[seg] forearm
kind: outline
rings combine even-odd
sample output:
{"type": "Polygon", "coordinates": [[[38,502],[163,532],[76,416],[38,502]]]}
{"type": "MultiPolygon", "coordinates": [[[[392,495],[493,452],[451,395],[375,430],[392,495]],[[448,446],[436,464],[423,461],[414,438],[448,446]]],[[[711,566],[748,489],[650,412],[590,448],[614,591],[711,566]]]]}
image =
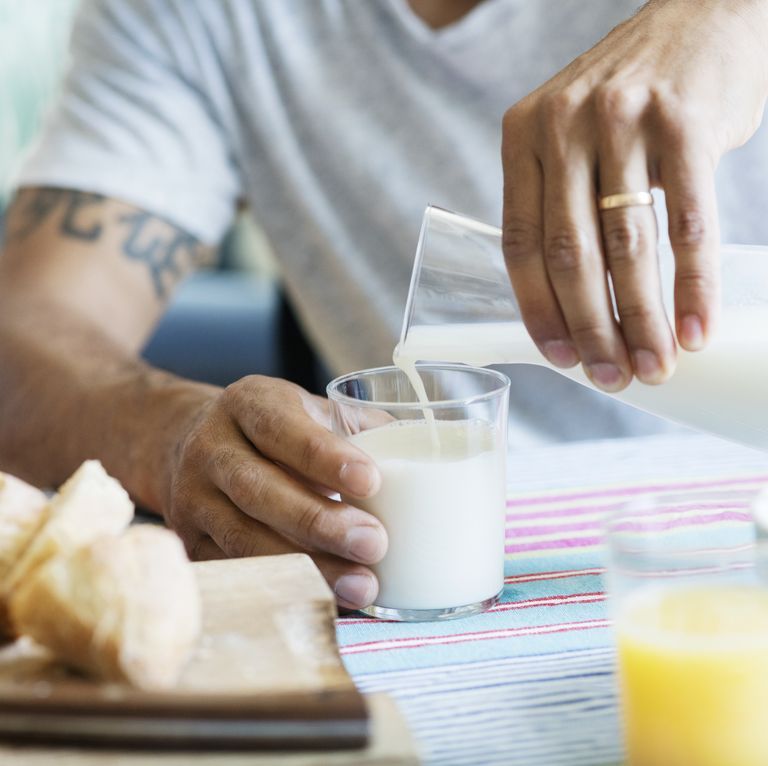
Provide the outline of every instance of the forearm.
{"type": "Polygon", "coordinates": [[[64,480],[84,458],[100,458],[109,472],[119,478],[139,504],[159,512],[165,507],[171,476],[171,461],[184,429],[219,389],[194,383],[152,368],[115,343],[94,324],[61,306],[17,300],[5,296],[0,309],[0,461],[4,468],[40,485],[54,486],[64,480]]]}
{"type": "Polygon", "coordinates": [[[74,190],[41,188],[21,190],[8,210],[7,240],[0,256],[0,468],[13,471],[41,485],[57,485],[84,459],[97,456],[125,485],[140,504],[155,510],[164,511],[171,470],[168,466],[181,429],[216,390],[150,368],[137,357],[177,282],[197,265],[209,262],[213,252],[167,221],[122,202],[74,190]]]}

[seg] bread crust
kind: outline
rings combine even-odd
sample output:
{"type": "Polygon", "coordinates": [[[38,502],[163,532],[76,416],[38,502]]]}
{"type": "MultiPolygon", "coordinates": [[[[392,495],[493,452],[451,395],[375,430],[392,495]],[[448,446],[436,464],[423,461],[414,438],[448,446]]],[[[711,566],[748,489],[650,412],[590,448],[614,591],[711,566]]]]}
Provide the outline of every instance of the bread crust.
{"type": "Polygon", "coordinates": [[[104,536],[66,555],[59,555],[37,569],[15,591],[11,599],[11,613],[14,624],[73,668],[100,680],[125,682],[144,689],[166,689],[175,685],[196,644],[201,628],[201,607],[195,576],[180,540],[170,531],[150,525],[136,525],[120,537],[104,536]]]}
{"type": "Polygon", "coordinates": [[[11,572],[43,525],[47,518],[48,510],[48,498],[42,491],[9,474],[0,473],[0,643],[16,637],[8,612],[7,600],[3,596],[11,572]]]}
{"type": "Polygon", "coordinates": [[[49,502],[44,522],[11,570],[5,581],[4,592],[7,601],[14,589],[38,567],[59,554],[65,555],[105,534],[118,534],[127,528],[134,515],[134,507],[127,493],[117,480],[108,475],[98,460],[88,460],[83,463],[49,502]]]}

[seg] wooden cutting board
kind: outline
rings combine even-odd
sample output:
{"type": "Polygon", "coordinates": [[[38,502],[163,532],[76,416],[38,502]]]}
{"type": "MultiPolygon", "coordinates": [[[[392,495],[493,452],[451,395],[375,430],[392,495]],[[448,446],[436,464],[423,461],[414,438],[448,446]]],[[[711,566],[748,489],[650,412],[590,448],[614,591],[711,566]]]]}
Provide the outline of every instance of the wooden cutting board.
{"type": "Polygon", "coordinates": [[[175,692],[156,694],[89,682],[71,675],[25,638],[0,650],[0,739],[33,742],[34,748],[0,744],[0,763],[27,766],[52,763],[139,766],[159,762],[166,764],[259,764],[262,756],[204,754],[200,750],[271,750],[264,763],[312,764],[317,763],[401,764],[416,763],[413,744],[395,707],[386,699],[364,700],[341,662],[335,638],[333,595],[309,556],[300,554],[195,563],[203,604],[203,636],[175,692]],[[185,753],[157,755],[159,750],[187,749],[185,753]],[[43,742],[67,746],[55,749],[36,747],[43,742]],[[123,748],[107,755],[103,746],[123,748]],[[275,751],[300,750],[304,752],[278,755],[275,751]],[[87,742],[90,750],[74,750],[87,742]]]}

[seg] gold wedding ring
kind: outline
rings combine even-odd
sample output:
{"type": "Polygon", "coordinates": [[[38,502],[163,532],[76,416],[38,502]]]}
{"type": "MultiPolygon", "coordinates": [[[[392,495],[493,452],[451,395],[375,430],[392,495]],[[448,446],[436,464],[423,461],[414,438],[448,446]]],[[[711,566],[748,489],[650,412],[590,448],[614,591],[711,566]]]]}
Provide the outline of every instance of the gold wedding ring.
{"type": "Polygon", "coordinates": [[[648,206],[653,204],[653,198],[650,192],[643,191],[641,192],[634,192],[620,193],[604,196],[599,198],[598,206],[600,211],[633,206],[648,206]]]}

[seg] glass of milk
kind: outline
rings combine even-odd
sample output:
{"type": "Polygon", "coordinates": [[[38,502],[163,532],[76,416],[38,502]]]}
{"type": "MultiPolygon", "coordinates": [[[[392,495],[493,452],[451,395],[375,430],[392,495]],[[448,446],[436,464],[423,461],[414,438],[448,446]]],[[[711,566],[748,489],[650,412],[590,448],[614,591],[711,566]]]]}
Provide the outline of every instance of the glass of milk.
{"type": "Polygon", "coordinates": [[[768,730],[763,719],[768,702],[768,583],[765,579],[768,546],[753,520],[748,492],[703,491],[641,497],[628,504],[608,522],[608,580],[616,638],[627,764],[684,764],[688,766],[768,765],[768,730]]]}
{"type": "Polygon", "coordinates": [[[389,544],[384,560],[372,568],[380,581],[377,602],[363,611],[375,617],[406,621],[440,620],[465,616],[486,610],[498,601],[504,584],[504,560],[508,378],[497,371],[452,364],[417,365],[420,397],[402,368],[386,367],[348,374],[331,382],[327,389],[334,432],[346,438],[374,458],[383,478],[378,494],[364,501],[343,498],[378,517],[388,532],[389,544]]]}

